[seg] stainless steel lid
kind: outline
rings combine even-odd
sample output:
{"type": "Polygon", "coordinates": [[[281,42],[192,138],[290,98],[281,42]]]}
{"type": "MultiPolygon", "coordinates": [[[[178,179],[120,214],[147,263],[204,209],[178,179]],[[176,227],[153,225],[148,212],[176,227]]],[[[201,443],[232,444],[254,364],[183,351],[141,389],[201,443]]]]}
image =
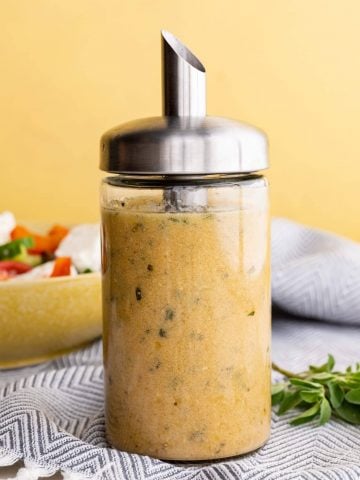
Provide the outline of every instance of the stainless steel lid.
{"type": "Polygon", "coordinates": [[[166,175],[238,173],[248,173],[262,170],[268,168],[267,139],[263,132],[249,125],[220,117],[206,116],[206,94],[205,69],[202,64],[189,49],[170,33],[162,31],[163,66],[163,116],[141,119],[126,123],[110,130],[104,134],[101,140],[101,156],[100,169],[113,173],[152,175],[166,175]]]}

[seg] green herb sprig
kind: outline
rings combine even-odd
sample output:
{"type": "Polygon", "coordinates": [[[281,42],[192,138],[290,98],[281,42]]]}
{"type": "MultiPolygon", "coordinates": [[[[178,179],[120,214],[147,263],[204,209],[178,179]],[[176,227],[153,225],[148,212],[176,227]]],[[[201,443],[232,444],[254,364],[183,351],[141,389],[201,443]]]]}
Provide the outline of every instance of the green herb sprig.
{"type": "Polygon", "coordinates": [[[275,364],[271,365],[273,369],[286,377],[285,381],[272,384],[272,405],[278,405],[277,413],[281,415],[295,408],[303,409],[302,413],[291,420],[291,425],[300,425],[318,418],[320,426],[327,423],[333,415],[349,423],[360,425],[360,362],[353,367],[349,366],[344,372],[334,371],[335,361],[333,355],[328,355],[327,363],[318,366],[310,365],[308,370],[297,374],[281,368],[275,364]]]}

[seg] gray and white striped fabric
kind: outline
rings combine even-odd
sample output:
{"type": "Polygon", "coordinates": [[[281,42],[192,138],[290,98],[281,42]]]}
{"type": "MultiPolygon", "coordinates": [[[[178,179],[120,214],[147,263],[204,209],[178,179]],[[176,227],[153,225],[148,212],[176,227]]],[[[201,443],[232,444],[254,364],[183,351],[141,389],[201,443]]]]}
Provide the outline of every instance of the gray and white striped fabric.
{"type": "MultiPolygon", "coordinates": [[[[314,425],[291,427],[288,422],[292,414],[280,417],[273,413],[271,439],[263,448],[251,454],[225,461],[208,464],[177,464],[117,451],[107,445],[104,435],[103,400],[103,374],[100,342],[96,342],[89,348],[38,366],[0,373],[0,465],[8,465],[20,459],[25,460],[26,471],[20,472],[19,477],[35,480],[60,470],[66,479],[97,478],[107,480],[194,480],[223,480],[302,479],[306,480],[349,479],[360,479],[360,428],[335,419],[322,428],[314,425]]],[[[309,363],[323,362],[328,352],[334,353],[340,368],[360,360],[360,317],[360,264],[360,246],[347,240],[303,227],[278,218],[273,225],[273,293],[276,304],[289,312],[298,314],[297,318],[287,314],[276,314],[273,325],[273,357],[276,362],[294,369],[304,369],[309,363]],[[304,319],[304,314],[314,320],[304,319]]]]}
{"type": "Polygon", "coordinates": [[[345,238],[319,230],[305,227],[292,221],[281,219],[274,219],[272,227],[272,286],[274,303],[286,311],[299,316],[304,316],[336,322],[342,322],[360,325],[360,244],[345,238]]]}

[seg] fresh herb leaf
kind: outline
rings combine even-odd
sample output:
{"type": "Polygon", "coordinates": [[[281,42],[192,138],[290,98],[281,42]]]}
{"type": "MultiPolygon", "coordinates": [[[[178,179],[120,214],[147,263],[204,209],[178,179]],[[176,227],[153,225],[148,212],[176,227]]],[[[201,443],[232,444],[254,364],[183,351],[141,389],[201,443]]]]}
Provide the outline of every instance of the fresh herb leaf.
{"type": "Polygon", "coordinates": [[[280,382],[272,385],[271,392],[272,395],[275,395],[279,393],[284,391],[286,383],[280,383],[280,382]]]}
{"type": "Polygon", "coordinates": [[[293,425],[300,425],[309,422],[314,419],[314,418],[318,413],[320,409],[320,404],[319,402],[314,405],[298,416],[293,419],[289,422],[293,425]]]}
{"type": "Polygon", "coordinates": [[[341,418],[347,422],[350,423],[360,425],[360,410],[358,406],[349,403],[345,401],[344,401],[340,407],[336,409],[335,410],[336,414],[341,418]]]}
{"type": "Polygon", "coordinates": [[[271,391],[272,405],[276,405],[280,403],[282,400],[284,396],[284,392],[286,384],[284,383],[280,383],[280,382],[273,385],[272,386],[271,391]]]}
{"type": "Polygon", "coordinates": [[[280,404],[282,402],[284,395],[284,391],[282,391],[272,395],[271,400],[273,406],[276,405],[280,404]]]}
{"type": "Polygon", "coordinates": [[[319,421],[320,425],[323,425],[328,422],[330,418],[332,413],[330,404],[328,400],[324,397],[321,402],[320,407],[320,419],[319,421]]]}
{"type": "Polygon", "coordinates": [[[319,366],[310,365],[309,370],[315,373],[326,372],[331,372],[333,369],[335,365],[335,361],[334,357],[330,354],[328,356],[327,362],[319,366]]]}
{"type": "Polygon", "coordinates": [[[22,246],[28,248],[34,246],[34,241],[32,237],[23,237],[25,238],[16,239],[8,243],[4,244],[0,246],[0,260],[6,260],[11,259],[20,254],[22,250],[22,246]]]}
{"type": "Polygon", "coordinates": [[[333,356],[334,355],[328,354],[327,369],[328,372],[331,372],[333,369],[335,365],[335,360],[333,356]]]}
{"type": "Polygon", "coordinates": [[[351,375],[347,375],[347,378],[341,379],[341,382],[344,387],[350,389],[359,389],[360,387],[360,380],[355,378],[354,380],[353,375],[352,373],[351,375]]]}
{"type": "Polygon", "coordinates": [[[320,372],[318,373],[314,373],[316,374],[312,375],[312,379],[316,380],[321,383],[325,382],[323,381],[328,381],[333,379],[334,377],[334,375],[330,373],[326,372],[320,372]]]}
{"type": "Polygon", "coordinates": [[[305,391],[300,391],[300,396],[303,401],[307,403],[313,403],[319,401],[322,397],[323,393],[319,390],[314,391],[304,390],[305,391]]]}
{"type": "Polygon", "coordinates": [[[297,378],[290,378],[290,383],[295,386],[301,387],[305,389],[311,389],[309,390],[316,389],[320,389],[322,388],[320,384],[305,380],[304,380],[297,378]]]}
{"type": "Polygon", "coordinates": [[[289,410],[294,408],[301,403],[302,400],[298,391],[294,391],[296,392],[285,392],[283,398],[281,402],[278,410],[278,414],[281,415],[285,413],[289,410]]]}
{"type": "Polygon", "coordinates": [[[329,390],[329,396],[332,407],[336,409],[340,407],[344,399],[344,393],[340,386],[337,384],[333,382],[329,382],[327,385],[329,390]]]}
{"type": "Polygon", "coordinates": [[[359,405],[360,405],[360,388],[357,389],[349,390],[345,396],[346,401],[352,404],[359,405]]]}
{"type": "Polygon", "coordinates": [[[309,407],[290,422],[294,425],[299,425],[318,418],[320,426],[327,423],[333,415],[353,424],[360,424],[360,361],[353,367],[349,366],[344,372],[334,371],[335,361],[333,356],[329,355],[326,363],[317,366],[311,365],[305,372],[294,373],[273,364],[273,369],[285,376],[285,381],[273,385],[272,392],[272,401],[273,405],[279,404],[278,413],[280,415],[292,409],[309,407]]]}

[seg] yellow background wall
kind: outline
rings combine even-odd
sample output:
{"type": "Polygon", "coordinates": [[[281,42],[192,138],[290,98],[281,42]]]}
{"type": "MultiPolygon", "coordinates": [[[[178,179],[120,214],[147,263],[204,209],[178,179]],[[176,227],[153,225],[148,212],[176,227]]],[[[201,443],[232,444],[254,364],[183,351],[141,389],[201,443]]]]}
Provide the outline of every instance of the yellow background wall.
{"type": "Polygon", "coordinates": [[[160,28],[166,28],[183,40],[202,60],[208,71],[208,113],[241,119],[262,127],[270,137],[272,197],[273,213],[332,230],[360,240],[360,0],[31,0],[0,0],[0,210],[11,209],[22,219],[64,221],[90,221],[98,219],[98,144],[101,133],[114,125],[133,118],[160,114],[160,28]]]}

